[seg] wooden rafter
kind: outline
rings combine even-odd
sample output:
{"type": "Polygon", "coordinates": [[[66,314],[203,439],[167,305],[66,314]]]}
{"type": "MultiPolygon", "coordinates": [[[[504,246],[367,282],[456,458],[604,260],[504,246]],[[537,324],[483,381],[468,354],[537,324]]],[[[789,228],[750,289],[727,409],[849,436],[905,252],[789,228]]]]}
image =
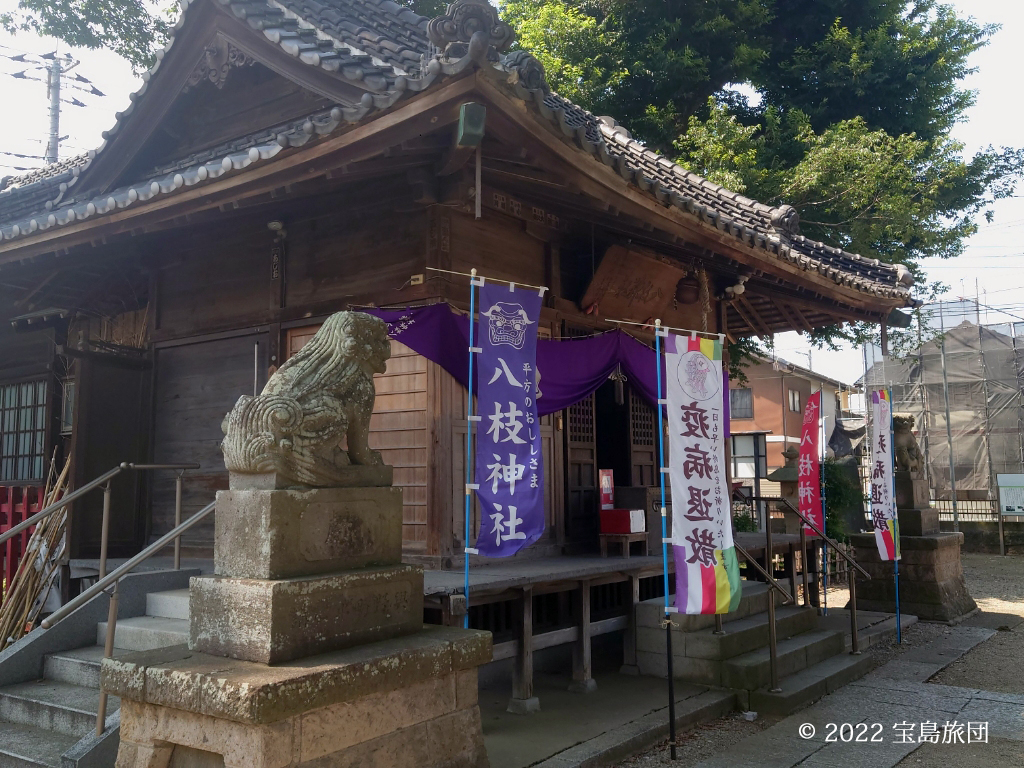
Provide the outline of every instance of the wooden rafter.
{"type": "Polygon", "coordinates": [[[763,338],[768,338],[772,336],[773,332],[770,327],[763,319],[760,314],[750,301],[745,297],[740,296],[736,301],[737,308],[741,305],[749,312],[753,322],[752,328],[759,331],[759,335],[763,338]]]}
{"type": "Polygon", "coordinates": [[[750,331],[756,335],[761,335],[758,331],[756,324],[754,322],[747,314],[737,301],[731,302],[731,307],[740,317],[750,330],[750,331]]]}
{"type": "Polygon", "coordinates": [[[770,300],[773,305],[791,327],[799,332],[808,332],[812,330],[805,320],[802,322],[797,317],[795,313],[782,302],[777,299],[773,298],[770,300]]]}

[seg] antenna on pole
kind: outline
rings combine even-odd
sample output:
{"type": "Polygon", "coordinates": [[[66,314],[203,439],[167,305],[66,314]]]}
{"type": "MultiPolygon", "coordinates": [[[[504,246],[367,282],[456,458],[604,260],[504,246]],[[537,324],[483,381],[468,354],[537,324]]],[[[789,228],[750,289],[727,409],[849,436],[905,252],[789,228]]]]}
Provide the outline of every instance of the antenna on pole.
{"type": "MultiPolygon", "coordinates": [[[[30,66],[18,72],[8,74],[12,77],[46,83],[49,106],[49,131],[43,158],[46,164],[56,163],[59,158],[59,145],[63,138],[60,134],[60,122],[61,102],[65,101],[73,106],[87,106],[76,98],[62,99],[62,78],[81,63],[69,54],[60,57],[56,51],[44,54],[21,53],[14,55],[8,55],[0,51],[1,58],[30,66]],[[32,76],[36,71],[41,76],[42,71],[46,72],[45,80],[40,76],[32,76]]],[[[98,96],[105,95],[95,87],[90,80],[76,73],[74,81],[66,86],[72,89],[98,96]],[[77,83],[88,83],[89,89],[77,83]]]]}

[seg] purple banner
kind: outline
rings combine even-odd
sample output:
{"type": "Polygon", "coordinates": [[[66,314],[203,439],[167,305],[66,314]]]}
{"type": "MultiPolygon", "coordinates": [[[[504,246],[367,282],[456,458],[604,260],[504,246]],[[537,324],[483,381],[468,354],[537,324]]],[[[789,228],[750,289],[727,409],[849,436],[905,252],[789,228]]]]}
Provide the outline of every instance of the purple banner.
{"type": "Polygon", "coordinates": [[[537,332],[542,300],[537,292],[511,288],[505,285],[486,283],[480,289],[478,331],[478,412],[481,418],[477,431],[476,472],[477,494],[480,510],[480,527],[476,547],[483,557],[508,557],[537,540],[545,530],[542,446],[537,403],[537,332]]]}
{"type": "MultiPolygon", "coordinates": [[[[628,382],[652,407],[656,407],[656,378],[654,368],[655,353],[652,349],[622,331],[611,331],[586,338],[567,340],[540,340],[537,344],[537,366],[541,376],[537,406],[541,416],[559,411],[578,402],[595,391],[617,367],[621,366],[628,382]]],[[[468,318],[451,311],[447,304],[440,303],[406,310],[365,310],[388,323],[391,336],[446,370],[465,388],[468,384],[468,318]]]]}

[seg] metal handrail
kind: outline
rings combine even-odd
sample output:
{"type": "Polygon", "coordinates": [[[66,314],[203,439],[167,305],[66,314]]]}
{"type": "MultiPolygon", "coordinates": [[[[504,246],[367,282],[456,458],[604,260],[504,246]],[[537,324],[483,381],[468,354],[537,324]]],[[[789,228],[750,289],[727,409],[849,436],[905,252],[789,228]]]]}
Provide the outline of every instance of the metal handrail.
{"type": "MultiPolygon", "coordinates": [[[[64,508],[93,489],[102,486],[104,494],[101,527],[101,535],[99,569],[99,575],[102,579],[106,574],[111,496],[110,481],[117,475],[126,470],[140,471],[155,470],[175,470],[179,472],[176,479],[175,526],[181,524],[182,487],[182,474],[187,469],[199,469],[201,465],[197,463],[167,464],[142,464],[123,462],[103,474],[0,535],[0,544],[49,516],[64,508]]],[[[175,539],[175,569],[180,569],[180,540],[175,539]]]]}
{"type": "MultiPolygon", "coordinates": [[[[108,659],[112,657],[119,601],[119,580],[137,566],[161,550],[172,541],[178,542],[183,534],[207,517],[216,507],[216,501],[211,503],[177,526],[110,573],[102,577],[91,587],[53,613],[41,622],[43,629],[50,629],[61,620],[113,584],[108,614],[108,618],[104,649],[104,658],[108,659]]],[[[108,694],[101,688],[96,724],[96,736],[102,735],[105,724],[108,694]]]]}
{"type": "Polygon", "coordinates": [[[63,508],[95,488],[103,484],[127,468],[128,464],[121,464],[78,489],[66,495],[59,500],[28,518],[0,535],[0,544],[63,508]]]}
{"type": "MultiPolygon", "coordinates": [[[[871,580],[871,575],[835,541],[826,535],[818,526],[799,511],[788,499],[781,497],[755,497],[761,501],[771,501],[783,503],[809,527],[847,561],[849,565],[861,572],[867,580],[871,580]]],[[[851,654],[856,655],[860,654],[858,631],[856,585],[856,574],[851,572],[849,580],[851,633],[851,654]]],[[[801,526],[801,536],[802,558],[806,559],[806,540],[801,526]]],[[[806,561],[803,566],[805,591],[805,603],[807,594],[806,561]]],[[[769,532],[771,524],[769,516],[768,523],[769,532]]]]}
{"type": "Polygon", "coordinates": [[[138,565],[146,560],[173,540],[187,531],[203,519],[215,509],[216,501],[211,503],[134,556],[102,578],[82,593],[51,614],[41,622],[43,628],[48,629],[100,592],[104,590],[138,565]]]}

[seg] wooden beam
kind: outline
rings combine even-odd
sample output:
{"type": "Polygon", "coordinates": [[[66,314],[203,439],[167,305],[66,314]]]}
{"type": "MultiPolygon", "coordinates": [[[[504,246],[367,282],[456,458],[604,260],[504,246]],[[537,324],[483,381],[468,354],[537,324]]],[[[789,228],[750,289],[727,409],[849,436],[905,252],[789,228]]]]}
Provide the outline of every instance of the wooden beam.
{"type": "Polygon", "coordinates": [[[59,274],[59,270],[54,270],[35,285],[26,295],[14,302],[14,306],[19,308],[25,305],[59,274]]]}
{"type": "Polygon", "coordinates": [[[812,329],[803,325],[796,319],[795,315],[790,313],[785,304],[772,297],[770,301],[775,308],[792,327],[795,330],[801,333],[812,329]]]}
{"type": "Polygon", "coordinates": [[[436,176],[448,176],[461,170],[469,161],[473,157],[476,150],[476,146],[459,146],[455,145],[448,150],[438,165],[436,172],[436,176]]]}
{"type": "Polygon", "coordinates": [[[737,313],[753,334],[761,336],[755,323],[746,313],[738,301],[735,300],[730,303],[730,307],[737,313]]]}

